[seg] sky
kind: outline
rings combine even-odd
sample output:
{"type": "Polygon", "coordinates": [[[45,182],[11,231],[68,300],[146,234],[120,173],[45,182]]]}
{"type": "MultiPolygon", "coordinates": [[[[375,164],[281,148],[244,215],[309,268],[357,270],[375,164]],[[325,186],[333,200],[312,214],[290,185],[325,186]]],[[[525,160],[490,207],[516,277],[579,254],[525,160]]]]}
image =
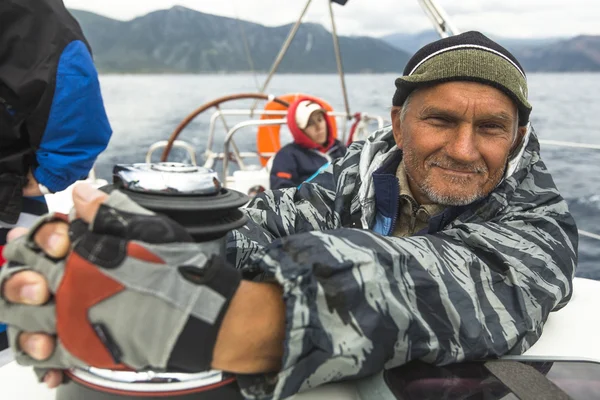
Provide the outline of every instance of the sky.
{"type": "MultiPolygon", "coordinates": [[[[500,36],[519,38],[569,37],[583,34],[600,35],[600,0],[436,0],[460,31],[477,30],[500,36]]],[[[275,26],[295,22],[306,4],[306,0],[63,0],[67,7],[90,11],[119,20],[129,20],[155,10],[166,9],[179,5],[207,13],[247,20],[270,26],[275,26]]],[[[337,30],[340,35],[361,35],[377,37],[393,33],[416,33],[432,27],[417,0],[349,0],[346,6],[333,5],[337,30]]],[[[327,0],[312,0],[304,20],[320,23],[330,30],[327,0]]]]}

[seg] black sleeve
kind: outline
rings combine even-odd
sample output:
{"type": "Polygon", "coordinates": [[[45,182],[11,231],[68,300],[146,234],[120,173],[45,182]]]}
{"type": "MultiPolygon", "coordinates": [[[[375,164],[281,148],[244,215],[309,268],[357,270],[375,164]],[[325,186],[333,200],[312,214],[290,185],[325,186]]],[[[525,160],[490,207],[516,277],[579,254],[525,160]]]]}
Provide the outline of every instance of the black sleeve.
{"type": "Polygon", "coordinates": [[[40,141],[51,106],[54,92],[54,80],[56,68],[64,47],[74,40],[80,40],[87,44],[80,27],[64,6],[61,0],[1,0],[0,5],[0,99],[13,117],[13,122],[18,123],[27,120],[27,132],[32,146],[36,146],[40,141]]]}
{"type": "Polygon", "coordinates": [[[59,58],[64,47],[73,40],[85,40],[78,24],[65,8],[61,0],[0,0],[0,219],[9,223],[15,223],[21,209],[22,188],[26,181],[27,172],[35,162],[34,151],[39,145],[44,132],[54,96],[55,74],[59,58]]]}
{"type": "Polygon", "coordinates": [[[270,190],[294,187],[296,187],[302,182],[298,182],[298,175],[296,159],[293,155],[288,152],[283,147],[275,156],[270,173],[270,190]]]}

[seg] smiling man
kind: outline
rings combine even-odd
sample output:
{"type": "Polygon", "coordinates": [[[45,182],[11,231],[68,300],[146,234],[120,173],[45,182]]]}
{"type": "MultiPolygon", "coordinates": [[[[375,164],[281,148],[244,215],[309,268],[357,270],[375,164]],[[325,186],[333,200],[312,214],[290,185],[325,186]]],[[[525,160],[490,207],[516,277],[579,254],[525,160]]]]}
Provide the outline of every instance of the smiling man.
{"type": "MultiPolygon", "coordinates": [[[[393,135],[398,148],[404,153],[396,172],[400,187],[400,203],[399,220],[394,231],[394,236],[408,236],[426,227],[431,215],[441,212],[445,206],[465,206],[485,197],[496,187],[504,176],[510,151],[520,143],[526,131],[526,127],[519,127],[517,107],[509,97],[498,89],[480,83],[459,81],[428,85],[409,94],[403,105],[392,107],[393,135]]],[[[398,81],[401,91],[403,82],[401,77],[398,81]]]]}
{"type": "Polygon", "coordinates": [[[202,370],[210,367],[241,374],[260,374],[238,381],[247,398],[282,398],[328,382],[360,378],[415,360],[443,364],[522,353],[538,340],[550,312],[562,307],[570,300],[577,257],[577,227],[539,154],[536,135],[527,128],[530,111],[525,73],[509,52],[479,33],[470,32],[429,44],[416,53],[397,82],[392,111],[393,124],[352,145],[347,154],[303,186],[260,193],[245,210],[250,222],[229,236],[226,261],[199,256],[203,245],[193,243],[178,224],[140,208],[118,192],[108,195],[84,186],[75,189],[76,221],[42,221],[32,233],[13,230],[4,256],[12,262],[0,274],[0,320],[9,321],[11,344],[20,363],[50,369],[43,379],[52,387],[63,381],[60,369],[90,365],[107,368],[202,370]],[[96,299],[82,306],[74,293],[77,287],[88,287],[87,299],[96,299]],[[200,265],[181,265],[189,259],[205,259],[200,265]],[[80,314],[69,313],[68,304],[79,305],[80,314]],[[87,275],[104,283],[89,286],[87,275]]]}
{"type": "Polygon", "coordinates": [[[394,122],[394,136],[399,148],[404,150],[403,164],[404,172],[408,177],[408,186],[413,192],[418,203],[423,204],[434,203],[457,206],[470,204],[490,193],[503,177],[510,150],[525,132],[525,128],[518,129],[517,109],[509,97],[498,90],[481,84],[468,82],[450,82],[422,89],[412,93],[403,106],[405,113],[401,112],[402,107],[395,106],[392,112],[398,115],[394,122]]]}

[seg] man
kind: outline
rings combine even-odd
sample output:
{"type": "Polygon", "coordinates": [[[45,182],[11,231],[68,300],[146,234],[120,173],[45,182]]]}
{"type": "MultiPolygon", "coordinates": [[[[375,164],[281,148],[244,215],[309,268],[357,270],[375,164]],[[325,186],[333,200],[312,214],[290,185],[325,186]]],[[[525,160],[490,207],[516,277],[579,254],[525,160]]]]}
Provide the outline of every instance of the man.
{"type": "Polygon", "coordinates": [[[49,217],[29,233],[14,230],[4,255],[13,262],[0,278],[3,289],[0,315],[10,322],[12,346],[22,364],[54,369],[44,376],[48,385],[58,385],[63,377],[57,369],[73,366],[126,367],[199,371],[210,367],[242,374],[274,373],[267,380],[240,383],[247,398],[267,394],[278,399],[328,382],[362,377],[414,360],[443,364],[523,352],[538,339],[550,311],[565,306],[571,295],[578,237],[575,224],[540,157],[537,137],[526,129],[531,108],[527,100],[527,84],[521,67],[509,52],[479,33],[470,32],[429,44],[416,53],[397,82],[392,111],[393,125],[350,147],[346,156],[301,188],[260,193],[247,210],[250,222],[229,237],[228,262],[202,257],[202,244],[194,244],[178,225],[138,207],[118,192],[109,196],[81,185],[75,192],[75,208],[79,217],[70,224],[49,217]],[[242,280],[231,264],[243,270],[242,280]]]}
{"type": "MultiPolygon", "coordinates": [[[[43,195],[63,190],[76,181],[86,177],[100,152],[106,148],[112,132],[102,102],[97,75],[88,45],[78,24],[65,8],[61,0],[7,0],[0,2],[0,252],[6,241],[6,234],[14,226],[29,226],[41,215],[48,211],[43,195]]],[[[7,347],[4,327],[0,325],[0,351],[7,347]]]]}

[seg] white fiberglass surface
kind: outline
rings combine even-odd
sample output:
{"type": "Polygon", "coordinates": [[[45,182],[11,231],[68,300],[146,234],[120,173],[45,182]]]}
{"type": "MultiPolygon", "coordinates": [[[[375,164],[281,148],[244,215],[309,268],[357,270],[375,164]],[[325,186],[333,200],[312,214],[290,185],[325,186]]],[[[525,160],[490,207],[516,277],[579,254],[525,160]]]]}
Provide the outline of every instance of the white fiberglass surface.
{"type": "MultiPolygon", "coordinates": [[[[540,340],[524,354],[530,356],[567,357],[571,359],[600,360],[600,345],[597,339],[597,334],[600,330],[600,313],[596,312],[600,301],[600,282],[576,277],[574,281],[574,294],[569,304],[559,311],[551,313],[540,340]]],[[[49,400],[54,399],[55,391],[46,389],[43,385],[36,382],[35,376],[30,368],[20,367],[14,361],[0,367],[0,387],[2,391],[2,399],[12,400],[23,399],[49,400]]],[[[355,387],[350,383],[328,385],[296,396],[295,400],[321,399],[342,400],[359,400],[355,387]]],[[[3,351],[0,355],[0,360],[7,358],[7,353],[3,351]]]]}
{"type": "Polygon", "coordinates": [[[574,281],[574,290],[572,299],[564,308],[551,314],[544,328],[543,336],[524,354],[530,356],[544,356],[571,357],[581,359],[591,359],[600,361],[600,343],[597,338],[600,331],[600,314],[598,310],[600,303],[600,281],[577,278],[574,281]]]}

